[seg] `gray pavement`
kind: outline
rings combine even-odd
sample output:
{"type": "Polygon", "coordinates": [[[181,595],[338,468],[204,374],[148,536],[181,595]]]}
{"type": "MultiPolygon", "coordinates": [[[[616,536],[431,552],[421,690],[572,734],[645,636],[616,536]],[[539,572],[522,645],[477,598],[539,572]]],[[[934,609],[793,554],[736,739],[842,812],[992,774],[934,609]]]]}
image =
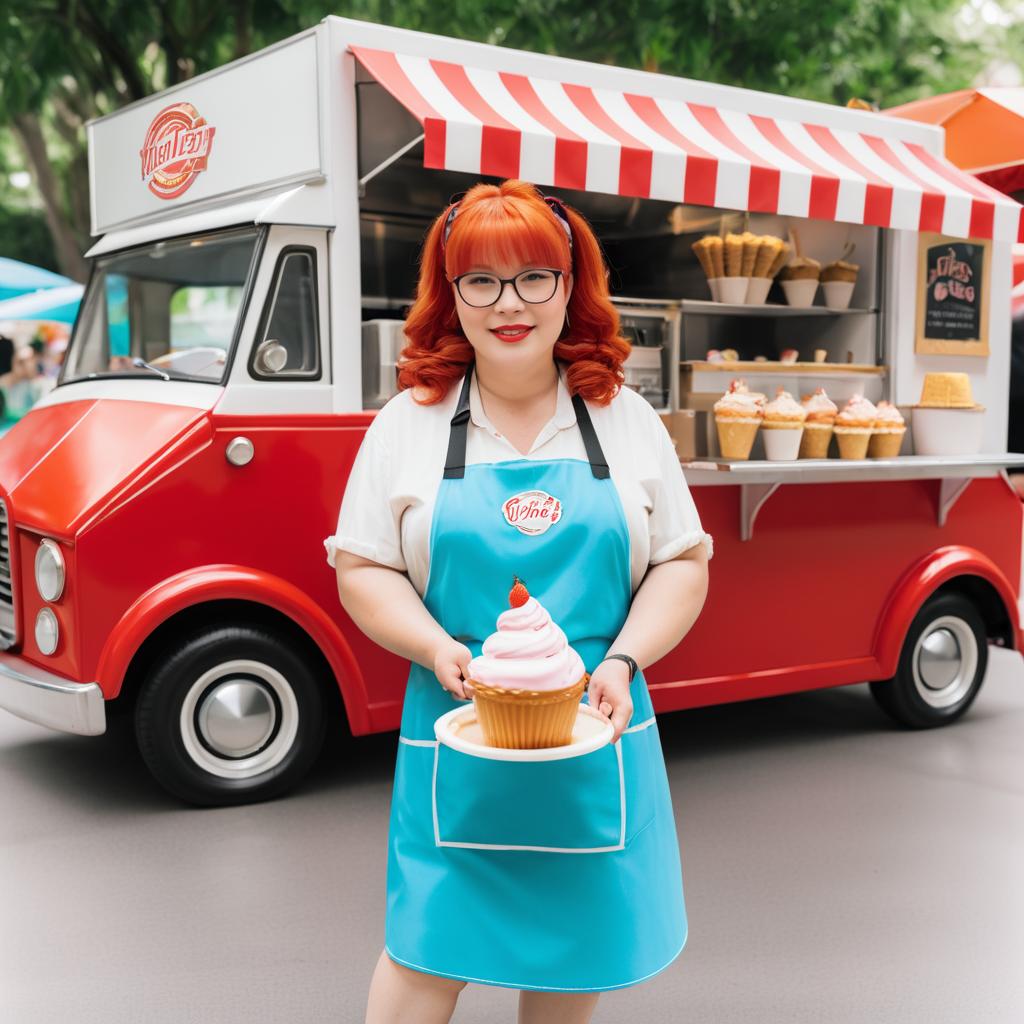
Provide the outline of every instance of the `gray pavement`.
{"type": "MultiPolygon", "coordinates": [[[[672,967],[640,986],[603,995],[593,1024],[627,1021],[735,1024],[1020,1024],[1024,1015],[1024,665],[1016,653],[991,649],[989,677],[969,714],[953,727],[911,734],[888,724],[864,685],[678,713],[659,718],[678,822],[690,932],[687,946],[672,967]]],[[[0,1024],[308,1024],[362,1022],[367,984],[383,940],[386,839],[396,735],[332,740],[301,791],[274,802],[234,809],[185,809],[151,782],[133,746],[127,721],[97,739],[64,736],[0,713],[0,1024]]],[[[452,1020],[458,1024],[514,1024],[516,992],[470,984],[452,1020]]]]}

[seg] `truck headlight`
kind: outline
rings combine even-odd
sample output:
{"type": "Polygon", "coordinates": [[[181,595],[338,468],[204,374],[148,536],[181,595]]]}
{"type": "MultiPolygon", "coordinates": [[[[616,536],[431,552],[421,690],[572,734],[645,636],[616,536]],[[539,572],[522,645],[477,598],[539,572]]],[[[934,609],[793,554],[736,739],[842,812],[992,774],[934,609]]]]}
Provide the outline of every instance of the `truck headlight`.
{"type": "Polygon", "coordinates": [[[43,607],[38,614],[35,625],[35,636],[36,644],[40,652],[45,655],[52,655],[57,647],[59,636],[59,628],[57,618],[51,609],[43,607]]]}
{"type": "Polygon", "coordinates": [[[65,582],[65,562],[59,546],[56,542],[47,539],[42,541],[36,553],[35,562],[35,580],[38,591],[43,600],[49,602],[56,602],[62,594],[65,582]]]}

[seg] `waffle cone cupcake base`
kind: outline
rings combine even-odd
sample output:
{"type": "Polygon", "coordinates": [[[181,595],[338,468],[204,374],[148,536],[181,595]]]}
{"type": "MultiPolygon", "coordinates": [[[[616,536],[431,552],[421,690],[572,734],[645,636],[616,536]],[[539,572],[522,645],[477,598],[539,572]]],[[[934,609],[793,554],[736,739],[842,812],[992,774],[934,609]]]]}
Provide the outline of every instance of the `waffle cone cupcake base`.
{"type": "Polygon", "coordinates": [[[875,458],[888,458],[898,456],[901,448],[905,429],[890,433],[872,433],[868,448],[868,457],[875,458]]]}
{"type": "Polygon", "coordinates": [[[745,422],[737,418],[716,418],[716,423],[722,456],[726,458],[748,460],[760,422],[745,422]]]}
{"type": "Polygon", "coordinates": [[[579,706],[589,675],[585,673],[578,682],[569,687],[550,691],[540,691],[494,687],[471,679],[474,704],[485,742],[489,746],[510,749],[532,749],[561,746],[571,743],[579,706]]]}
{"type": "Polygon", "coordinates": [[[831,424],[826,425],[806,424],[801,440],[798,457],[804,459],[822,459],[827,458],[833,429],[831,424]]]}
{"type": "Polygon", "coordinates": [[[836,430],[835,434],[839,449],[840,459],[862,459],[866,457],[871,434],[871,429],[860,430],[848,428],[843,430],[836,430]]]}

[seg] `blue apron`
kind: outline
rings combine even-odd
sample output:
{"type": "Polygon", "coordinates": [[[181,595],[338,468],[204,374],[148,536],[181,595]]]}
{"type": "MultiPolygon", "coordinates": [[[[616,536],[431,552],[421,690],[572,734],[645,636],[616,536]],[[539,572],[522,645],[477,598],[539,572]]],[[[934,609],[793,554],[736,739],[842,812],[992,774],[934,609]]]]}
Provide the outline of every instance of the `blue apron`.
{"type": "MultiPolygon", "coordinates": [[[[470,756],[435,741],[434,722],[462,702],[443,688],[431,670],[412,663],[405,694],[391,810],[387,871],[386,953],[399,964],[443,977],[520,989],[575,992],[609,990],[633,985],[663,970],[678,956],[688,936],[680,858],[666,770],[651,699],[641,671],[632,682],[633,717],[619,741],[587,754],[555,761],[513,762],[470,756]]],[[[627,616],[631,600],[629,537],[624,512],[585,404],[578,394],[572,398],[588,459],[513,460],[465,466],[471,364],[452,420],[448,454],[432,520],[426,607],[447,632],[477,656],[507,603],[515,573],[564,631],[589,673],[604,658],[627,616]]]]}

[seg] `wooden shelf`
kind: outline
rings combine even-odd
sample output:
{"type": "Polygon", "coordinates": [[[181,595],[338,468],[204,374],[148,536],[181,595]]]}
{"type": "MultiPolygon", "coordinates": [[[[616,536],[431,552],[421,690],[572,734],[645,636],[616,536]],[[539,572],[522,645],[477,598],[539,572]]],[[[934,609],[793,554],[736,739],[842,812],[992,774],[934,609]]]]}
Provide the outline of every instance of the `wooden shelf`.
{"type": "Polygon", "coordinates": [[[827,374],[849,374],[858,375],[865,374],[883,376],[887,373],[887,367],[868,364],[852,364],[804,362],[786,363],[770,361],[738,360],[734,361],[712,362],[701,360],[682,360],[679,367],[696,372],[720,372],[733,374],[740,373],[746,374],[771,373],[795,374],[808,376],[827,374]]]}

